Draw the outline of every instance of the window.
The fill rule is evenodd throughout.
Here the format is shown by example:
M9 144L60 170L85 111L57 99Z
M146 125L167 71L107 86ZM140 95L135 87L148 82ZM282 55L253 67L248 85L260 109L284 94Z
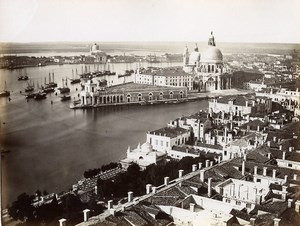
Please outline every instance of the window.
M292 167L292 164L290 163L289 162L288 167Z
M166 142L166 147L170 146L169 145L169 142Z
M236 205L241 205L241 201L236 201Z
M226 199L226 202L229 203L230 203L230 199Z
M161 146L163 146L163 141L161 141Z
M246 206L246 208L251 208L251 204L247 203Z
M156 145L158 145L158 140L156 140Z

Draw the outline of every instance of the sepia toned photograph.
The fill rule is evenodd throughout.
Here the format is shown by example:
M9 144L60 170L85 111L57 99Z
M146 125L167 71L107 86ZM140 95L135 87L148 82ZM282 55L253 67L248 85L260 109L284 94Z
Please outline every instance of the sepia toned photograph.
M1 214L0 225L8 226L209 226L300 226L300 25L299 0L59 0L0 0L0 116L1 184L0 188Z

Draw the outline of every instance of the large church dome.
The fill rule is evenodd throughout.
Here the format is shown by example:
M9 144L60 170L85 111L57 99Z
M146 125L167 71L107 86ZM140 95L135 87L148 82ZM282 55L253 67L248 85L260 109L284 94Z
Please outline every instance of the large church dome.
M209 45L201 54L201 58L200 62L207 63L222 63L223 61L223 55L221 51L216 47L211 45Z

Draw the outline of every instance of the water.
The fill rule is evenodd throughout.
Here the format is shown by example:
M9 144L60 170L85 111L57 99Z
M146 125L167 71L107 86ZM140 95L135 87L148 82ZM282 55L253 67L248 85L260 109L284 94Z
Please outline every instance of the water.
M135 147L139 142L143 143L146 138L146 132L166 125L170 120L183 115L188 115L207 108L207 101L192 102L175 105L136 106L111 108L107 109L71 110L68 102L63 102L54 94L48 95L46 99L38 101L32 100L26 102L25 97L18 92L26 86L26 81L17 81L18 70L0 70L0 84L6 81L8 90L13 90L10 103L6 98L0 98L0 142L10 153L5 153L2 159L2 177L3 207L12 202L22 191L32 194L38 189L50 192L58 192L69 189L71 185L81 178L85 170L97 167L112 161L117 161L125 157L128 145ZM81 71L81 65L63 65L61 66L50 66L38 68L26 68L27 74L35 83L44 81L44 77L48 77L48 72L54 72L56 81L61 85L61 78L72 77L72 69ZM115 64L113 69L122 71L130 65L122 64ZM71 96L76 98L79 92L76 87L71 85ZM114 83L120 82L117 78L113 78ZM167 65L153 65L151 66L169 66ZM49 103L53 100L53 106ZM131 65L133 69L136 65Z

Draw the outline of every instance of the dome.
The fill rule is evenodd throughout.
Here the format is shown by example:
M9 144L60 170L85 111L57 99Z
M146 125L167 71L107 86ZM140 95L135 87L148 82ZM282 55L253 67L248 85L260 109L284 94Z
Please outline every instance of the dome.
M93 46L92 44L91 51L94 52L101 50L100 49L98 44L97 46L96 42Z
M223 57L222 53L217 47L213 46L208 46L201 54L201 58L200 62L211 63L222 63L223 61Z
M148 153L152 151L153 147L150 143L146 142L141 146L141 151L145 153Z
M197 63L200 59L200 53L198 52L192 52L189 57L189 65L195 65L195 63Z

